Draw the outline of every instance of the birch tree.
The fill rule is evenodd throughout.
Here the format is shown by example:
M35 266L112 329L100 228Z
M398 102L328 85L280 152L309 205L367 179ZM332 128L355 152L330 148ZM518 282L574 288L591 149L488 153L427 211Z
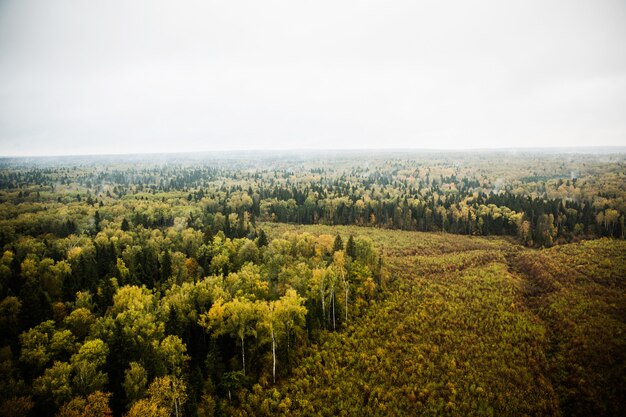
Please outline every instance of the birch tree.
M220 300L213 304L210 310L200 317L199 324L207 330L213 330L213 336L216 337L223 334L228 334L237 338L241 346L242 364L244 376L246 372L245 347L245 340L247 336L256 336L255 325L258 316L257 311L254 303L245 298L241 297L225 303Z
M276 378L276 366L277 358L276 354L277 342L281 337L285 337L287 342L287 349L289 350L290 333L298 326L302 325L307 311L303 305L304 299L298 295L294 289L288 289L285 295L278 300L258 303L258 309L260 318L259 323L259 327L267 333L270 339L272 348L272 371L273 381L275 384Z
M338 251L333 254L333 267L336 273L341 280L344 291L345 313L345 320L347 324L348 318L348 304L349 300L350 284L347 272L346 265L347 264L346 255L344 251Z

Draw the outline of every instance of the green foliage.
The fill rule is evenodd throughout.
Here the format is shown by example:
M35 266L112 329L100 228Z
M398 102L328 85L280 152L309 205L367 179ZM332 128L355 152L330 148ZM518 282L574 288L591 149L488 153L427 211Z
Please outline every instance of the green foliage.
M89 334L91 326L95 321L95 317L91 311L83 307L79 307L72 311L68 316L64 318L64 323L77 339L82 339Z
M129 405L131 405L144 396L147 386L148 376L146 371L138 362L131 362L129 367L125 372L125 377L123 385Z
M18 297L13 296L9 296L0 301L0 332L4 337L8 336L9 337L13 336L17 333L19 321L19 316L22 304Z
M34 380L33 385L33 389L34 393L44 400L48 400L58 407L70 399L72 395L71 378L72 367L69 363L63 362L55 362L50 368L46 369L43 375Z
M64 239L82 233L93 235L111 228L125 232L155 228L166 229L168 237L181 253L192 258L206 238L220 231L230 238L253 236L257 220L307 224L366 225L407 230L438 231L459 234L516 236L527 245L546 246L587 236L624 237L624 195L623 154L595 155L573 154L563 155L531 154L453 154L379 153L371 155L345 153L335 157L312 155L296 164L289 158L268 156L250 159L242 156L202 161L191 158L173 161L99 161L107 167L103 170L96 160L47 162L38 164L22 160L0 160L0 243L4 245L20 235L40 236L48 233ZM74 274L76 278L92 284L93 262L88 254L73 265L86 274ZM147 279L156 264L154 254L142 253L136 260L143 260L140 273ZM66 287L67 295L79 282L73 279ZM266 240L259 231L258 247L264 247ZM98 208L88 204L99 200Z
M126 416L131 417L139 416L144 417L147 415L154 416L177 416L182 415L183 407L187 399L185 382L175 377L165 376L155 379L150 385L147 391L147 397L135 403Z
M25 332L20 335L21 351L20 361L24 363L36 371L42 370L51 360L61 358L74 350L74 338L70 331L59 331L55 330L55 324L53 320L48 320Z
M178 336L168 335L159 343L158 348L155 348L159 357L161 364L162 371L158 374L165 375L171 375L181 377L183 373L185 364L189 360L189 356L186 353L187 349L186 346Z
M210 415L599 415L621 415L626 383L625 257L623 156L522 156L503 162L492 156L349 155L339 158L290 160L276 159L156 162L109 162L101 166L91 161L32 164L0 160L0 410L3 415ZM576 180L567 180L572 170L581 173ZM546 249L526 249L515 242ZM613 239L583 240L602 235Z
M73 355L70 362L74 371L74 380L73 378L74 391L83 395L87 395L95 391L102 390L105 386L108 380L107 375L99 369L105 365L109 350L106 344L100 339L93 339L86 342L82 345L77 353Z

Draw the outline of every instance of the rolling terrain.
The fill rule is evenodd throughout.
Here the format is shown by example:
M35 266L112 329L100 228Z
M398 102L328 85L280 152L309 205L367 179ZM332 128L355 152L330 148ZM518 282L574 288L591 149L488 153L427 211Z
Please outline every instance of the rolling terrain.
M272 391L257 386L242 392L239 405L228 411L235 415L252 415L261 410L267 415L490 415L567 416L600 415L620 415L626 379L625 364L626 333L625 311L626 242L606 239L587 241L540 250L524 248L502 238L486 238L337 226L332 227L263 224L270 236L279 236L286 231L351 234L371 237L384 255L388 272L384 300L371 306L364 315L341 332L324 334L320 342L302 350L300 362L289 379L284 380Z

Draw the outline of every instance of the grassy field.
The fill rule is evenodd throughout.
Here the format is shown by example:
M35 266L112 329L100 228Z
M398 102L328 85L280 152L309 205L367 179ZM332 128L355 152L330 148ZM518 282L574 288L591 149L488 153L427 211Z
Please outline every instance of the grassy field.
M293 231L347 236L351 234L370 237L383 254L388 275L382 300L370 306L367 312L341 332L323 334L320 342L302 350L298 364L291 376L273 389L257 386L240 394L239 405L228 411L236 415L252 415L261 410L267 415L351 415L550 416L623 415L621 398L626 398L626 279L626 242L604 239L565 245L543 250L525 249L506 239L336 226L305 226L265 223L261 225L271 238Z

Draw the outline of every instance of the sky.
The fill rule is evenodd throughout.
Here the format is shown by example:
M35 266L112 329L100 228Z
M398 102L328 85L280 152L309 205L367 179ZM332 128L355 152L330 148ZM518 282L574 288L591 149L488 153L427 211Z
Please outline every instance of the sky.
M180 152L250 149L312 149L393 148L442 149L585 146L626 146L626 0L423 1L355 0L216 1L112 0L0 0L0 156Z

